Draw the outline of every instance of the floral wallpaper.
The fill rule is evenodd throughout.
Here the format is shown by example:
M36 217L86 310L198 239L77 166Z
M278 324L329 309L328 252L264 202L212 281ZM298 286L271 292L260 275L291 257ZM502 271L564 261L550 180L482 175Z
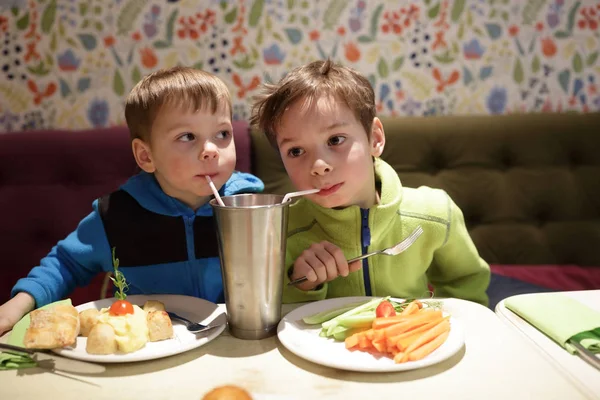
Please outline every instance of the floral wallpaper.
M530 112L600 111L600 1L535 0L425 0L421 1L357 0L91 0L1 0L0 5L0 132L50 128L80 129L124 124L123 101L128 91L144 75L159 68L180 64L203 68L221 77L229 85L233 98L235 119L247 119L251 99L261 82L277 80L293 67L317 59L331 58L359 70L368 77L376 91L380 115L496 114Z

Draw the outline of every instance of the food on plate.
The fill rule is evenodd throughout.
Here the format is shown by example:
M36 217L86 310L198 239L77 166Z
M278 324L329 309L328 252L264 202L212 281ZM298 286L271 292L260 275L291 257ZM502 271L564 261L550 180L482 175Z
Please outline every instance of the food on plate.
M100 311L96 309L87 309L79 312L80 328L80 335L87 338L89 334L92 329L98 322L97 317L100 313Z
M92 345L86 343L86 351L93 354L110 354L116 350L123 353L130 353L140 349L145 346L149 339L148 328L146 320L146 312L136 305L134 305L127 301L125 293L128 287L125 277L119 269L119 261L115 256L115 248L112 249L113 257L114 277L111 278L117 290L114 295L117 299L109 308L102 308L96 316L96 324L89 333L88 341L92 336ZM107 326L112 327L112 331ZM93 322L88 324L93 325Z
M118 351L124 353L130 353L140 349L145 346L149 339L148 328L146 318L146 314L138 305L132 305L134 312L129 314L119 315L115 315L111 313L110 308L105 308L101 309L97 319L100 323L108 324L114 329L117 346Z
M386 297L374 299L350 309L345 306L340 314L339 310L330 310L311 316L303 318L305 323L319 321L322 327L320 336L327 337L332 337L336 340L344 341L347 349L382 354L394 359L396 363L419 360L425 358L444 343L449 335L451 327L448 315L444 315L438 301L416 300L399 303L390 300ZM324 316L331 317L325 320Z
M149 333L149 341L153 342L173 338L173 328L172 323L169 316L166 311L151 311L147 312L147 324Z
M143 306L143 310L147 312L156 311L166 311L164 304L162 302L154 300L149 300L145 302Z
M202 397L202 400L252 400L252 397L249 392L242 388L238 386L232 385L226 385L224 386L216 387Z
M115 258L113 249L114 278L111 277L117 289L115 296L117 300L108 307L99 310L92 308L78 312L76 308L70 305L57 305L49 309L43 309L35 310L30 313L31 322L25 334L24 345L29 348L52 349L76 345L77 335L87 337L86 346L86 351L91 354L131 353L144 347L147 342L159 341L169 339L174 336L172 323L163 303L155 300L149 300L144 303L144 309L127 301L125 292L127 288L127 284L123 275L118 269L119 260Z
M115 332L114 328L110 325L105 323L96 323L91 330L88 337L87 336L86 351L90 354L112 354L117 352L118 348Z
M125 295L123 293L122 295L123 297L114 302L109 309L110 314L113 315L122 315L133 314L134 312L134 308L132 304L124 299Z
M25 333L24 344L25 348L49 349L74 345L80 330L80 324L77 310L72 305L60 304L48 309L41 309L35 310L30 313L31 322Z
M394 307L389 300L384 300L377 306L376 311L375 313L377 318L388 317L395 315L396 315L396 311Z
M86 347L87 352L93 354L131 353L144 347L148 341L155 341L167 339L173 336L172 324L163 304L158 301L146 301L144 309L127 301L125 292L128 286L124 276L118 269L119 261L115 256L113 248L113 255L114 277L110 277L117 288L115 295L117 299L110 307L103 308L96 313L89 311L90 321L85 322L87 327L91 326ZM89 316L82 311L81 317ZM164 310L146 312L146 310Z
M166 311L152 311L148 312L136 305L132 305L133 313L118 315L113 314L110 307L100 309L89 309L90 313L81 312L79 317L89 317L94 320L85 322L91 327L87 341L86 351L91 354L131 353L144 347L146 343L169 339L174 337L172 323ZM153 301L156 307L165 307L161 302Z

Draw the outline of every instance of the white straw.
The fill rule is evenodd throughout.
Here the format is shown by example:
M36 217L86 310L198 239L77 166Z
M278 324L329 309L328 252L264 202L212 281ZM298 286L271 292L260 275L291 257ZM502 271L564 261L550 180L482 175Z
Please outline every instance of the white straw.
M210 177L207 174L205 177L208 182L211 189L219 205L224 207L225 205L220 196L217 189L216 188Z
M304 195L316 193L320 191L320 189L311 189L309 190L300 191L296 192L292 192L285 195L282 201L282 203L286 203L290 198Z

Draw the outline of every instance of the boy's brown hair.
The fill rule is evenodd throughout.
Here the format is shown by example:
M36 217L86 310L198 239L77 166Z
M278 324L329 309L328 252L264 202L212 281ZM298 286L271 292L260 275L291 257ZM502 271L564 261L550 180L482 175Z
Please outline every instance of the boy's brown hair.
M311 102L324 95L332 95L344 101L369 136L376 111L374 91L367 79L354 69L334 63L329 59L325 61L315 61L295 69L289 73L277 84L263 84L263 92L255 98L250 121L251 125L263 131L271 143L276 147L276 129L285 111L297 100L306 99Z
M193 68L177 66L172 68L158 70L144 77L131 91L126 99L125 116L130 133L131 139L139 138L149 142L152 125L157 114L163 106L184 107L194 111L208 106L212 113L216 112L219 107L226 104L231 115L232 111L231 99L228 88L222 80L207 72Z

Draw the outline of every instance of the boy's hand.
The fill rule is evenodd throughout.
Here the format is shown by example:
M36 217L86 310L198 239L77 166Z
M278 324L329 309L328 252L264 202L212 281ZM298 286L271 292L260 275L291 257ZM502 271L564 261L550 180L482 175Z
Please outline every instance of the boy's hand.
M15 324L26 314L33 309L35 305L35 301L32 296L24 292L20 292L7 302L0 306L0 335L12 329Z
M295 261L292 274L289 279L294 280L306 276L308 280L295 286L298 288L305 291L313 289L322 283L330 281L340 276L347 276L351 272L358 271L361 267L361 262L357 261L349 265L341 249L330 242L323 241L319 243L314 243L299 256Z

